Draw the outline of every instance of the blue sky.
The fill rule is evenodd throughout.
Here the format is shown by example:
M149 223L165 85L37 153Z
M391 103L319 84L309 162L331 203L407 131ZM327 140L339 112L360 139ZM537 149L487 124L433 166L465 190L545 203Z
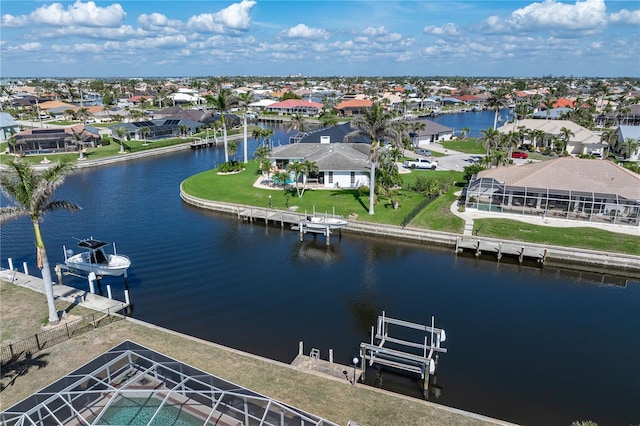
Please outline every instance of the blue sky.
M640 77L640 1L587 0L575 1L544 0L536 2L508 1L392 1L253 0L227 1L87 1L63 2L2 0L0 28L0 77L234 76L239 75L277 76L293 75L318 76L495 76L537 77L545 75L566 76Z

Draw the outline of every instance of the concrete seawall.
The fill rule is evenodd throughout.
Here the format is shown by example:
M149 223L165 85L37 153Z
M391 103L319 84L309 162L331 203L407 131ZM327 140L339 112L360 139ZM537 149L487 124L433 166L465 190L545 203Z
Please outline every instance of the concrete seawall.
M497 240L499 239L473 236L472 240L497 244L501 242L520 245L546 252L545 265L564 268L622 275L632 278L640 278L640 256L596 251L583 249L547 245L525 242ZM389 237L409 241L424 242L450 248L454 252L458 239L471 239L460 234L436 231L418 228L381 224L350 220L349 225L342 230L345 232L384 237ZM240 211L252 207L244 205L206 200L186 194L183 190L181 184L180 195L183 201L197 207L237 216Z

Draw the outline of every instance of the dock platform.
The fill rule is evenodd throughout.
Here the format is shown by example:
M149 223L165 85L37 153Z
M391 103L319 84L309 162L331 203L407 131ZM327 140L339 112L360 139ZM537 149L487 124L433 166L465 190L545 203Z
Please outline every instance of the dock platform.
M210 140L202 139L200 140L194 141L190 143L190 148L193 149L197 149L215 146L217 144L215 140Z
M520 264L526 259L530 260L534 260L542 265L546 261L548 253L547 249L543 247L526 244L522 244L511 242L505 242L497 240L472 237L457 237L455 252L460 254L464 251L469 251L474 252L475 256L477 257L483 254L494 254L499 262L504 255L516 258Z
M66 301L97 311L119 312L125 309L129 306L126 302L115 300L72 287L60 284L53 284L54 298ZM16 270L4 269L0 269L0 279L40 293L45 294L44 281L40 278L22 273Z

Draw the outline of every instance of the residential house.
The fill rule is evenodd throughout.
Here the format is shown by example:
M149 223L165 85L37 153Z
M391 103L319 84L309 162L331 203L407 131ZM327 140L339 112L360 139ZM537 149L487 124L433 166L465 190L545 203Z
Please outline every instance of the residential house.
M591 154L597 154L604 156L609 145L602 142L599 135L569 120L551 120L529 119L524 119L516 122L509 123L497 129L500 133L508 133L523 128L529 131L538 130L542 131L547 135L561 137L562 133L561 128L568 128L573 134L570 138L566 146L566 150L570 155ZM531 143L533 139L527 139L524 143Z
M298 114L310 116L316 116L322 111L323 105L322 103L298 99L289 99L284 101L274 103L264 108L265 112L272 112L280 114Z
M4 112L0 112L0 141L4 142L10 139L13 135L17 134L20 130L20 126L10 114Z
M341 102L334 108L340 115L345 116L362 115L367 110L371 108L373 104L373 102L367 99L349 99Z
M182 126L186 126L186 132L190 134L195 133L205 125L201 122L183 119L176 117L169 117L169 118L117 124L109 127L112 137L119 138L118 132L120 128L124 128L126 138L130 140L132 139L139 140L157 140L180 136L183 130ZM147 129L147 134L143 134L139 131L144 128Z
M465 207L490 212L540 216L542 220L549 217L587 222L606 223L635 226L639 225L638 216L640 212L640 176L610 161L562 157L557 159L518 166L500 167L481 171L471 179L465 193Z
M9 144L9 152L23 155L34 154L44 154L62 152L70 152L77 151L86 147L95 147L99 144L101 137L97 128L80 124L70 127L62 128L62 127L39 129L31 129L25 130L14 135L15 144Z
M450 128L430 120L423 119L415 121L418 123L425 123L425 128L416 132L411 132L410 135L414 146L428 145L443 140L451 140L454 135L455 129ZM414 121L408 121L410 130Z
M354 130L349 122L325 128L324 127L315 129L310 131L300 132L288 138L290 143L319 143L323 142L328 143L365 143L370 144L371 140L367 137L362 135L355 135L348 140L346 138L347 135L354 133Z
M313 184L317 187L326 189L345 188L355 188L369 185L370 160L370 149L368 144L354 143L330 143L326 140L320 143L300 143L278 146L272 151L271 158L274 170L286 170L287 165L292 162L301 162L308 161L313 162L319 167L319 173L305 178L305 184ZM291 176L292 181L296 176Z

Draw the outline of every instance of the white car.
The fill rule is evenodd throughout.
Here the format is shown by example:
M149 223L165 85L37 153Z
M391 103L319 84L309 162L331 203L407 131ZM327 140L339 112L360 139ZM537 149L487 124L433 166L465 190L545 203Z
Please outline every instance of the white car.
M428 169L435 170L437 167L437 161L435 160L424 158L417 158L413 160L408 160L404 162L404 167L414 169Z

